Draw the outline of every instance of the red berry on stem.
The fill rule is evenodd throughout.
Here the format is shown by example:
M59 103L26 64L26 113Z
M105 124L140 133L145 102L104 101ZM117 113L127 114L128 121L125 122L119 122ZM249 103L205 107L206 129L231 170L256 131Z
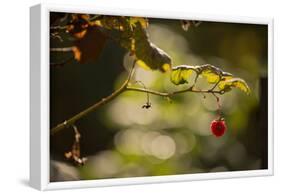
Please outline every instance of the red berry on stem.
M211 124L210 128L213 134L217 137L221 137L225 132L227 128L224 120L220 119L218 120L213 120L211 123Z

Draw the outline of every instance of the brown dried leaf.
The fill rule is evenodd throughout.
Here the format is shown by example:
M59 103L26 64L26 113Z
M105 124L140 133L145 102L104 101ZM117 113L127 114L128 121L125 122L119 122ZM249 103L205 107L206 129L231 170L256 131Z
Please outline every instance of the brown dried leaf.
M102 51L104 46L107 39L107 38L99 29L99 27L93 26L94 27L89 27L84 36L80 39L76 41L75 42L73 49L75 59L81 63L95 62L99 56Z
M74 58L78 61L82 60L81 59L81 52L78 47L74 46L73 45L72 49L74 56Z

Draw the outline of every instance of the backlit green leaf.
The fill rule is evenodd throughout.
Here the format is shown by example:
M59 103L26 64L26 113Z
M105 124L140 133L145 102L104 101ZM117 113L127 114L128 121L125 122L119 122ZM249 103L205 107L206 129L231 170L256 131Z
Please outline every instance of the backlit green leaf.
M222 70L212 65L208 64L205 65L199 66L198 65L199 74L207 79L208 83L213 84L214 84L220 81L220 79L222 75Z
M176 85L184 84L189 82L190 76L191 78L192 73L197 73L196 68L197 67L185 65L181 65L179 66L173 67L172 72L170 78L171 82L175 84Z
M207 79L208 83L213 84L218 82L220 78L221 77L217 74L215 73L217 72L213 72L210 70L206 70L202 72L201 75Z
M239 78L232 78L228 79L225 79L225 81L221 81L218 85L219 89L225 92L229 91L233 88L237 88L246 93L246 94L250 94L250 89L246 82L243 79Z

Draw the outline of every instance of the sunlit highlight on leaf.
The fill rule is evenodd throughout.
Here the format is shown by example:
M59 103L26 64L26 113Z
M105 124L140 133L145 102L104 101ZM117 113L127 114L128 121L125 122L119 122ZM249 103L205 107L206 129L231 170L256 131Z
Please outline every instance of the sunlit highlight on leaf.
M231 78L233 79L228 79L225 81L220 82L218 85L218 87L222 90L226 92L231 90L231 88L237 88L246 93L246 94L250 94L250 89L246 82L243 79L239 78Z
M189 79L193 72L197 73L196 72L196 68L193 66L183 65L179 65L181 66L174 67L172 70L172 72L170 78L171 82L175 84L175 85L186 84L184 83L189 83Z

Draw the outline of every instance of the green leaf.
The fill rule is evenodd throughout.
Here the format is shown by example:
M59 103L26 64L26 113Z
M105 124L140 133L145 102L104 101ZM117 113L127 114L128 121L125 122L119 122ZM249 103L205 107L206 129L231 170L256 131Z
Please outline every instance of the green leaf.
M237 88L246 93L246 94L250 94L250 89L246 82L243 79L239 78L228 78L230 79L225 79L225 80L220 82L218 85L218 86L222 91L227 92L231 90L233 88Z
M148 20L146 18L140 17L129 17L129 19L128 19L131 26L134 27L136 26L136 23L138 23L138 21L145 30L148 26Z
M248 94L250 93L250 89L246 82L243 79L239 78L234 78L232 74L227 72L225 72L218 68L214 66L207 64L206 65L198 66L193 66L183 65L177 66L172 68L172 72L170 78L171 82L177 85L188 83L192 74L195 73L204 77L207 79L208 83L213 84L214 84L218 83L217 87L222 91L224 92L224 93L229 91L233 88L237 88L244 92Z
M198 66L197 67L198 71L199 69L199 74L207 79L208 83L213 84L217 83L218 82L219 82L223 72L222 71L222 70L214 66L209 64L204 64L206 65Z
M220 87L225 87L223 85L226 83L224 82L234 78L232 74L227 72L222 72L220 82L218 83L218 87L221 89Z
M184 84L189 82L189 79L193 72L194 74L194 71L197 75L197 72L196 67L192 66L185 65L181 65L172 68L172 72L170 78L171 82L175 84L176 85Z
M208 83L213 84L217 83L220 79L220 76L214 72L211 71L211 70L208 70L204 71L200 74L207 79Z

